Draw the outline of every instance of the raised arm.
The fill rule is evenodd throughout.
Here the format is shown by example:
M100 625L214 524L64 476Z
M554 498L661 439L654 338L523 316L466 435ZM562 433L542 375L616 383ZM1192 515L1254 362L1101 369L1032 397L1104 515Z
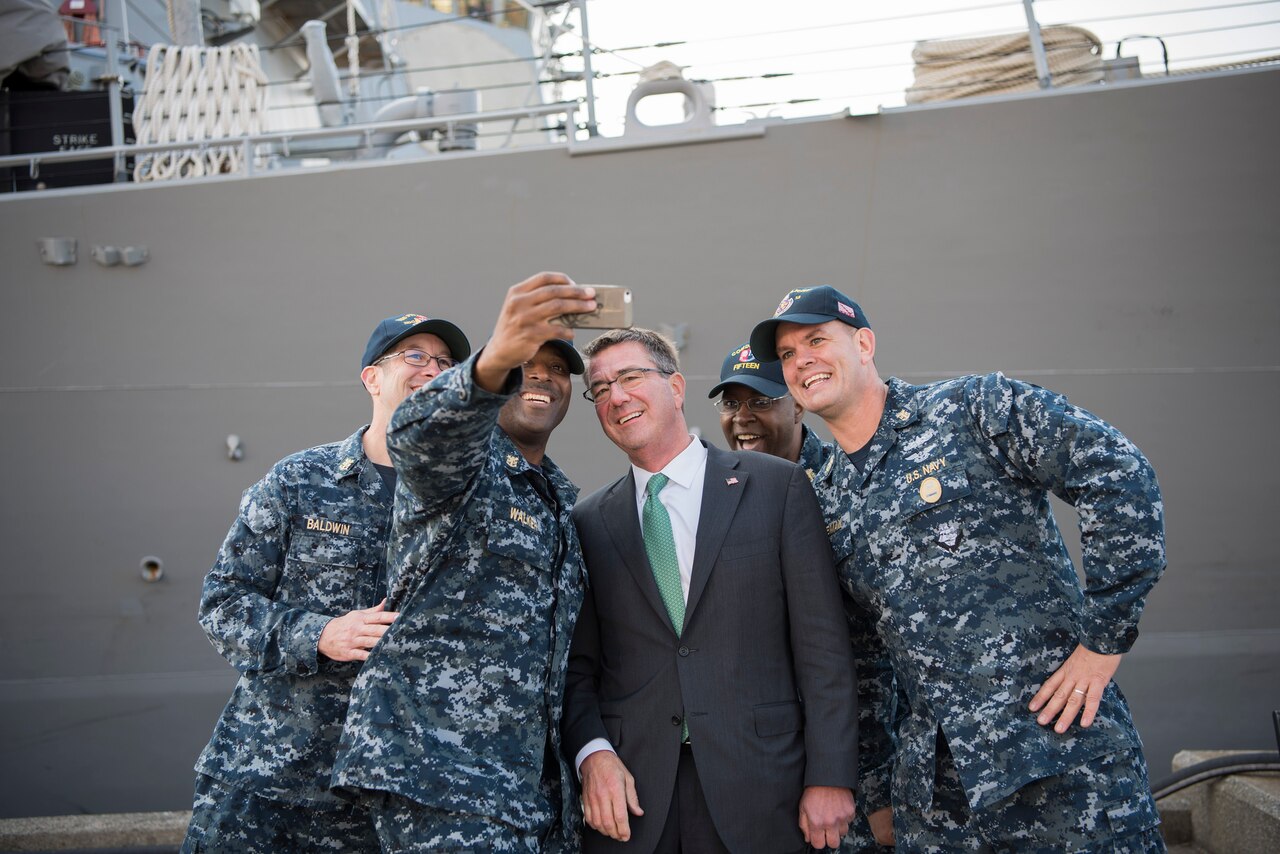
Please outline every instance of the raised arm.
M509 288L489 342L468 360L443 373L403 402L392 417L388 434L388 450L400 478L418 503L415 511L431 513L464 491L486 460L485 451L503 403L521 384L521 366L533 358L542 344L553 338L572 339L572 329L551 322L558 315L594 310L594 291L577 287L561 273L541 273Z

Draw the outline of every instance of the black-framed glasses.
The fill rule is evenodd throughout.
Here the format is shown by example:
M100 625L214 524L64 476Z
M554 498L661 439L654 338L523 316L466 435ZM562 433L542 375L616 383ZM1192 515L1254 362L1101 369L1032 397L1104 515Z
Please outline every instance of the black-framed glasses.
M736 414L744 404L749 411L756 412L766 412L776 404L790 395L784 395L776 398L762 397L753 397L744 402L734 399L722 398L711 404L722 414Z
M416 368L422 368L434 361L442 372L460 364L457 360L445 355L434 355L418 349L409 349L384 355L371 364L377 365L381 363L401 356L405 363Z
M624 370L613 380L596 382L582 393L585 399L597 405L607 402L615 384L626 392L630 392L639 387L649 373L656 373L667 377L675 373L655 368L639 367Z

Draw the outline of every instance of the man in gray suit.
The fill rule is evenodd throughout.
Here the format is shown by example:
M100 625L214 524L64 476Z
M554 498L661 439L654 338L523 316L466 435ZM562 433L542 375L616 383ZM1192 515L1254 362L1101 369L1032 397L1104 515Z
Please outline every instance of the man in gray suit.
M838 846L854 813L852 789L857 775L856 690L848 634L821 513L804 470L771 456L711 448L689 435L683 412L685 386L671 342L647 329L610 330L588 345L587 392L605 433L631 459L630 473L581 502L574 511L590 583L571 645L563 739L582 779L586 852L741 852L765 854Z

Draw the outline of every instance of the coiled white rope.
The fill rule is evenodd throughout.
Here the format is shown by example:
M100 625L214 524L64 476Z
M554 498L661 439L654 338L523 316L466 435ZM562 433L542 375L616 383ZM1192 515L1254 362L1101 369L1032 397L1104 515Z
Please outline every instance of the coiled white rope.
M215 145L216 141L263 132L264 126L267 78L262 71L257 46L240 44L220 47L154 45L149 52L145 85L134 111L135 136L138 144L193 143L192 148L137 156L134 171L134 181L151 181L237 172L244 168L242 151L239 145Z
M1039 86L1029 35L1025 32L979 38L919 42L912 53L915 64L913 85L906 90L905 100L909 105L977 96L1038 90ZM1082 28L1070 26L1053 26L1042 29L1041 34L1052 82L1055 87L1097 82L1104 79L1100 40L1094 34Z

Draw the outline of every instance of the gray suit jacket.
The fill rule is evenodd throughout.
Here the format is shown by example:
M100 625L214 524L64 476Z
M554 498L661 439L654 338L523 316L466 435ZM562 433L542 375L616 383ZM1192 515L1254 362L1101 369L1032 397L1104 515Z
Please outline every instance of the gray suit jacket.
M652 851L666 820L676 778L683 721L687 722L695 762L716 829L730 851L769 854L798 850L805 844L798 827L798 803L805 785L855 787L857 768L856 686L848 631L823 518L806 474L798 467L775 457L749 452L732 453L710 446L684 629L677 637L662 601L644 549L631 473L579 503L574 512L588 573L588 590L571 646L563 730L565 748L571 759L591 738L607 737L635 778L643 817L631 817L632 840L623 846L587 828L583 851Z

